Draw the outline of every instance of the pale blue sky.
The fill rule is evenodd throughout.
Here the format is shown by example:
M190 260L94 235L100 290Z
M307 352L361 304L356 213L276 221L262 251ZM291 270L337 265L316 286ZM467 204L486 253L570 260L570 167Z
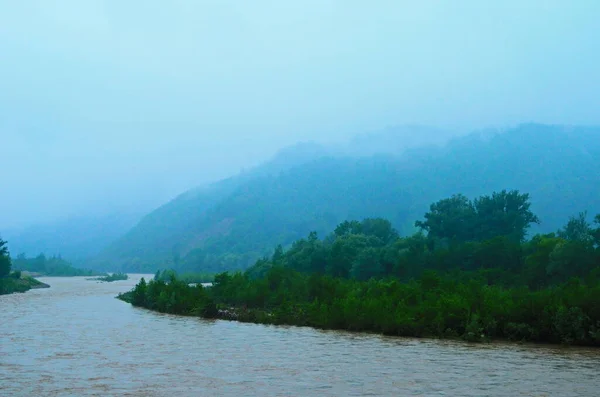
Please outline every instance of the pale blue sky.
M600 1L282 1L0 0L0 139L3 188L0 197L0 230L75 214L150 208L195 185L231 174L265 159L280 147L302 140L335 140L397 124L416 123L463 130L531 121L549 123L600 124Z

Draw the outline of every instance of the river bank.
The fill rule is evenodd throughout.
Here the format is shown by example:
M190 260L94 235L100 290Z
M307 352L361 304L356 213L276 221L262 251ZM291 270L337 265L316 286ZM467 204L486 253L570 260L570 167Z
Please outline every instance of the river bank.
M18 278L16 278L11 275L11 276L0 278L0 295L10 294L15 293L22 293L33 289L46 288L50 288L50 285L42 282L30 276L26 275L22 275Z
M486 285L475 280L460 281L431 275L406 283L395 280L370 280L365 282L298 273L288 269L271 269L264 278L253 280L241 274L221 274L211 288L191 287L177 278L168 283L154 280L142 281L131 291L118 297L133 305L164 313L263 324L305 326L326 330L338 330L404 337L427 337L439 339L461 339L472 342L503 340L589 346L600 346L600 320L595 297L600 291L596 283L586 284L575 281L537 290Z
M459 335L455 332L449 331L442 335L424 333L417 336L413 334L401 334L389 332L384 332L371 329L350 329L341 327L337 328L315 325L305 319L306 315L301 309L286 320L281 319L274 310L269 310L241 307L218 305L216 312L208 318L196 313L176 314L183 317L199 317L208 319L260 325L267 325L294 327L307 327L315 330L328 331L340 331L358 335L378 335L386 337L414 338L426 340L433 340L476 343L481 344L499 343L509 345L551 346L574 347L567 343L561 343L520 339L512 339L504 337L492 337L483 333L476 335ZM131 294L128 292L115 297L125 302L130 303ZM589 348L595 345L582 345ZM156 310L144 308L151 311L159 312Z

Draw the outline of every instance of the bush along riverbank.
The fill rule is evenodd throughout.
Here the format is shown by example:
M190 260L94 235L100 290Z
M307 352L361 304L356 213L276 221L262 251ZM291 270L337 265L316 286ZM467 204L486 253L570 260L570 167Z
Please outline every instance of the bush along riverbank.
M419 279L406 283L391 279L362 281L348 280L315 274L306 275L287 268L271 268L263 279L252 279L240 273L230 275L226 273L217 276L213 287L191 286L175 279L167 283L160 281L140 282L134 290L119 297L135 305L162 312L267 324L283 324L342 330L373 332L389 335L418 337L461 338L470 341L481 341L497 339L600 346L600 283L588 284L575 280L555 287L532 291L526 288L506 288L488 285L475 278L460 280L428 272Z
M0 278L0 295L7 294L16 293L20 293L25 292L31 289L44 288L49 288L50 286L35 279L33 277L22 275L20 271L16 271L7 276Z
M169 282L158 280L151 280L147 283L143 277L132 291L119 295L118 298L134 305L165 313L199 316L206 318L215 318L219 315L215 304L207 292L207 288L202 287L202 285L191 286L186 282L176 279L173 274Z
M124 273L113 273L113 274L100 277L92 278L87 279L91 280L103 282L112 282L117 281L128 280L128 275Z
M20 270L12 271L12 261L7 246L7 242L1 239L0 240L0 295L18 292L25 292L33 288L46 288L50 286L43 283L27 275L23 275Z
M278 246L270 258L263 258L244 273L224 273L216 275L212 287L189 286L172 275L169 281L142 281L129 293L120 297L134 305L169 313L270 324L284 324L415 337L461 338L469 341L508 340L600 346L600 228L587 224L586 213L575 216L557 233L533 236L530 240L524 239L528 225L539 221L529 210L528 196L513 192L500 192L471 201L460 195L434 203L422 222L415 224L428 233L399 238L388 221L381 219L346 222L339 225L332 234L321 240L314 233L296 242L286 251ZM595 216L596 225L600 226L600 216Z

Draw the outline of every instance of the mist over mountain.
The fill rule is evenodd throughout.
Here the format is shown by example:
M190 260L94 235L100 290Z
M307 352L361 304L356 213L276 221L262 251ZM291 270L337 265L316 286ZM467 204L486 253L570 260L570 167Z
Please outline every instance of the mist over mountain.
M402 126L389 127L381 131L359 134L348 142L337 146L337 153L354 156L366 156L386 153L390 154L399 155L410 149L439 146L444 144L454 137L466 134L464 131L457 131L420 125L406 125Z
M396 155L394 146L387 146L388 153L362 157L343 155L315 145L300 145L284 150L270 162L252 171L185 193L148 215L134 228L103 251L94 262L95 266L117 267L129 271L148 271L161 267L172 267L180 270L215 271L247 267L257 258L270 252L277 243L288 244L312 231L327 233L342 220L381 216L390 219L402 235L414 232L414 221L420 219L430 203L453 194L461 193L471 197L504 189L516 189L531 194L532 209L543 221L531 233L556 231L570 216L589 209L591 214L600 210L597 199L600 187L600 175L588 171L600 167L600 137L598 128L573 127L526 124L512 129L501 131L481 131L451 140L446 145L415 147Z
M135 213L119 213L101 216L75 217L54 222L36 225L20 230L7 230L2 235L8 242L9 249L15 255L23 253L30 257L43 253L49 256L58 255L66 257L76 265L82 265L100 252L110 243L121 237L137 223L143 214Z
M39 1L3 2L0 22L0 92L1 167L6 188L0 198L0 230L17 229L65 218L124 212L147 212L192 187L205 185L261 164L279 149L300 142L316 142L322 145L345 142L357 135L397 125L436 125L442 128L411 135L410 141L421 144L425 135L444 141L448 131L465 133L478 128L515 125L530 120L550 124L598 125L600 47L596 36L600 2L525 2L513 0L489 3L471 0L456 2L356 2L311 0L280 2L166 2L162 3L64 0L59 3ZM403 142L392 139L379 144L365 136L346 146L348 154L374 154L389 146L403 150Z
M408 149L430 144L440 144L446 141L452 133L435 128L423 126L399 126L379 131L358 135L347 142L334 144L320 144L313 142L302 142L280 149L272 158L260 165L243 171L231 177L212 183L190 189L144 217L146 214L130 210L101 216L77 216L37 225L22 229L5 231L3 236L8 239L11 250L16 253L25 253L31 256L42 252L51 255L60 253L77 264L90 259L128 232L140 220L139 228L146 230L153 230L153 238L147 240L144 233L135 238L136 242L132 244L132 249L147 252L150 256L165 249L157 246L155 239L170 247L180 243L182 230L187 230L187 224L194 224L206 209L215 204L243 184L261 177L276 177L283 171L328 156L349 156L353 157L370 156L376 153L399 155ZM157 193L148 192L152 196L161 196ZM146 203L140 207L147 207Z
M395 129L389 129L383 132L357 136L357 138L345 144L337 145L326 145L309 142L299 143L279 150L273 158L261 165L226 179L214 183L189 190L141 219L140 223L123 238L111 245L107 252L117 252L140 266L139 252L143 252L142 259L154 256L162 263L180 255L177 248L186 243L189 229L197 228L208 210L234 193L242 186L250 186L255 183L279 177L282 172L324 158L350 156L355 157L372 155L373 151L382 154L398 155L408 148L417 146L422 142L437 143L441 138L432 134L416 140L410 138L414 132L409 126ZM111 254L102 255L95 263L101 264L110 261ZM424 127L418 127L419 132L425 131L434 132L438 129ZM368 149L360 145L367 137L371 145ZM255 254L249 253L244 258L253 258ZM390 141L398 142L398 145L388 145Z

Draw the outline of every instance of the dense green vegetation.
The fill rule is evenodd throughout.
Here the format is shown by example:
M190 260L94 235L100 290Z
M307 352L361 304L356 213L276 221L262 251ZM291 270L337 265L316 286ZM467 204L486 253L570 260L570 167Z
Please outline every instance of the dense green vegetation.
M46 257L43 253L33 258L27 258L25 254L21 254L12 260L13 269L41 274L45 276L90 276L99 275L100 273L90 270L81 269L73 267L71 263L59 256Z
M0 239L0 277L5 277L10 274L12 265L6 241Z
M314 232L292 244L288 251L278 246L272 255L259 260L244 273L223 273L216 276L212 288L190 287L172 275L170 282L158 281L142 282L130 293L122 297L135 305L172 313L226 318L263 323L302 325L323 328L378 332L393 335L413 336L458 337L473 341L497 338L557 343L600 345L600 244L600 214L589 224L585 212L573 217L555 233L537 234L526 240L527 228L539 221L530 209L529 196L515 191L502 191L473 200L457 195L435 202L417 225L423 232L400 238L389 221L379 218L345 222L338 225L333 233L321 240Z
M259 174L252 173L229 179L204 189L190 191L150 214L123 238L107 249L99 259L99 263L129 271L153 272L158 268L172 268L179 272L219 272L235 269L246 269L278 243L286 249L313 230L323 237L344 220L382 217L391 221L402 235L411 235L416 231L414 223L427 209L427 204L461 191L470 198L509 187L531 193L531 208L544 222L533 223L528 235L553 232L566 222L570 216L586 209L596 213L600 212L600 173L588 171L600 168L600 131L596 129L538 125L523 125L502 133L469 135L455 140L442 148L425 148L406 152L401 156L343 157L316 150L308 151L297 161L265 166ZM292 158L293 151L285 156Z
M12 273L7 277L0 278L0 295L7 294L16 293L20 293L25 292L31 289L40 288L48 288L48 285L37 280L29 276L23 275L18 271Z
M158 280L152 280L147 283L143 277L133 290L127 293L118 295L118 298L137 306L145 307L149 309L161 312L185 315L192 315L201 316L207 318L213 318L217 316L217 311L216 306L213 301L209 296L206 289L200 284L192 286L185 282L178 280L173 276L169 282Z
M32 288L36 288L49 287L45 284L40 282L29 276L23 276L20 270L16 270L11 273L12 263L11 258L8 250L6 241L0 239L0 295L18 292L24 292Z
M189 284L196 283L209 283L213 282L215 274L203 273L186 273L179 275L175 270L169 269L159 270L155 273L154 280L158 280L168 282L174 277L178 280L185 282Z
M116 281L127 280L128 279L128 275L124 273L115 273L108 275L100 277L89 279L103 282L111 282Z

